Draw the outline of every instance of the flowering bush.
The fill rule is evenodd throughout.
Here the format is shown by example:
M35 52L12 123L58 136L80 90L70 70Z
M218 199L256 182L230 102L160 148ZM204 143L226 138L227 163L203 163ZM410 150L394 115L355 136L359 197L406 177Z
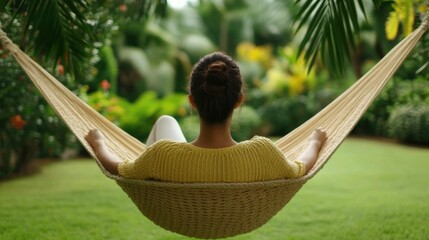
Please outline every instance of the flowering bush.
M119 126L133 136L142 141L145 141L151 129L157 118L158 118L162 115L169 115L174 117L179 120L188 114L187 108L188 104L186 94L171 94L159 99L157 95L154 91L147 91L141 95L134 103L124 104L126 113L121 116L119 120Z
M315 85L315 68L308 72L303 56L297 56L297 49L290 46L286 46L279 50L280 57L276 60L272 68L268 69L268 71L262 89L270 95L283 96L296 96L304 93Z
M260 46L256 46L252 43L248 43L246 42L238 45L236 51L238 60L246 62L256 62L262 65L266 69L270 68L273 61L274 60L272 52L272 47L269 45Z
M113 94L109 91L110 87L110 83L106 80L102 80L99 85L99 88L95 91L91 93L88 93L89 87L85 85L81 87L79 97L85 101L93 108L104 116L109 120L117 124L119 124L120 117L125 114L125 110L124 106L130 104L126 100L119 97Z
M35 86L31 82L13 57L0 45L0 69L1 69L0 80L0 177L6 176L13 172L18 172L25 169L29 161L37 157L59 157L63 152L64 148L75 141L71 133L39 93ZM38 62L65 86L70 89L78 89L78 83L66 72L66 68L60 60ZM23 43L20 47L25 48L30 55L34 47L29 39L21 38L22 25L21 22L23 16L19 15L13 20L11 25L4 26L3 30L8 33L9 38L16 43ZM77 77L83 81L91 80L93 76L91 67L94 63L92 58L81 63L83 68ZM11 16L3 12L0 16L0 22L11 22Z
M56 156L60 155L65 145L66 140L70 138L69 132L65 126L46 103L20 67L13 58L0 50L0 68L3 72L0 76L0 116L0 177L8 175L10 172L21 171L32 158L36 156Z
M334 98L333 94L327 93L325 88L321 88L317 86L326 81L327 77L326 73L316 68L308 72L303 56L297 56L297 48L290 46L285 46L277 50L277 55L273 55L271 47L267 46L255 46L252 44L244 43L237 46L237 54L238 58L241 62L240 66L244 77L247 81L249 86L246 103L258 111L266 127L263 134L280 135L285 134L306 120L322 108ZM247 76L251 76L249 81Z

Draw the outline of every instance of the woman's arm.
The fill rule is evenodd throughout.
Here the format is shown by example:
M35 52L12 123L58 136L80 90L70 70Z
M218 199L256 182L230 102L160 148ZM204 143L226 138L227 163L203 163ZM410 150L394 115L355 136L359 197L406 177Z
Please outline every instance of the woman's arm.
M105 169L112 174L117 175L118 175L118 167L121 161L119 159L116 155L111 152L106 144L104 135L99 131L99 130L95 129L94 130L90 130L88 134L85 137L85 138L91 146L93 149L95 154Z
M319 153L321 148L327 137L326 132L319 128L315 130L314 130L309 139L309 141L307 147L304 151L299 157L298 160L302 161L305 164L307 172L313 167L316 162Z

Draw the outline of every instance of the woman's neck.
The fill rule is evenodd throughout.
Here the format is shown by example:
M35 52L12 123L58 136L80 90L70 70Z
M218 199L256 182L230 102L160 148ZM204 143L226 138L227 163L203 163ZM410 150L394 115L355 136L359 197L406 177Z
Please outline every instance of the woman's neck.
M204 148L220 148L229 147L238 144L234 140L231 135L230 128L231 122L229 118L225 123L217 124L207 124L200 120L200 133L197 139L192 142L193 145Z

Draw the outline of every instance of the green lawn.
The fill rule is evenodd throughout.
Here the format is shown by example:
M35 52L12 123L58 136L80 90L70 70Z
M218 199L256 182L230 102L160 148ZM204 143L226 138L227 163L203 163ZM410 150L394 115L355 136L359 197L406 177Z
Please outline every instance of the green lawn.
M353 138L347 139L320 173L306 184L290 203L268 223L259 229L231 239L397 239L429 239L429 149L419 148ZM92 160L70 160L47 165L40 174L33 176L0 183L0 239L165 239L186 239L188 238L161 229L142 216L128 198L112 180L104 177Z

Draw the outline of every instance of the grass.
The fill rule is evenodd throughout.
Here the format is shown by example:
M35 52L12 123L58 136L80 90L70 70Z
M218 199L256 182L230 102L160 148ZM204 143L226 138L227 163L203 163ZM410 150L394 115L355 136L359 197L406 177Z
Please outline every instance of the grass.
M418 148L368 140L351 138L347 139L320 173L306 184L303 188L285 208L264 226L250 233L238 236L230 239L413 239L426 239L429 235L429 173L429 149ZM28 177L0 183L0 239L164 239L189 239L160 228L142 216L128 198L112 180L104 177L92 160L70 160L47 165L40 174Z

